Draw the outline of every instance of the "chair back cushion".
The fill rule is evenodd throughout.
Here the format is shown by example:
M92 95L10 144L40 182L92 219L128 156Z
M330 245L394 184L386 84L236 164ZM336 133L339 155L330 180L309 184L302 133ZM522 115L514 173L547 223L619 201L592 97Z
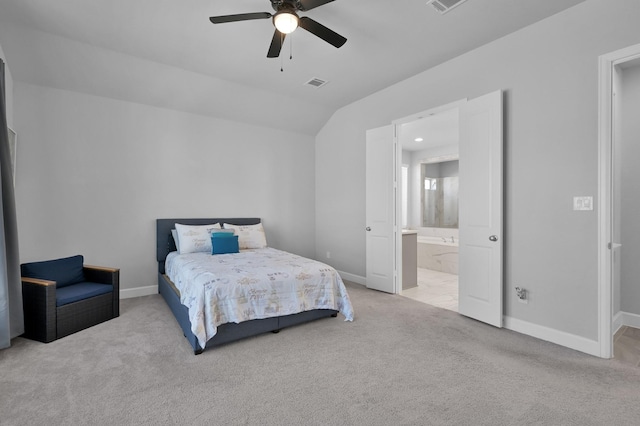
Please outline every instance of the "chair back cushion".
M35 278L56 281L56 287L60 288L77 283L85 281L83 266L84 260L82 254L70 257L53 260L27 263L21 265L21 276L26 277Z

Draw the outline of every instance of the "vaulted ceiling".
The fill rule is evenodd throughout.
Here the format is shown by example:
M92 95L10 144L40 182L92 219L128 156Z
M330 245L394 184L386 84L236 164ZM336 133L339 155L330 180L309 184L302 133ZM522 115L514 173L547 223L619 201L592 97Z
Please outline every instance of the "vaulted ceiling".
M337 0L301 14L310 17L347 38L347 43L338 49L300 28L287 38L280 58L266 58L274 29L270 19L212 25L209 16L255 12L273 12L270 0L134 0L0 0L0 40L13 76L16 81L124 100L315 135L337 109L427 69L575 5L585 0L469 0L442 16L424 0ZM328 84L316 89L303 83L313 78L327 80Z

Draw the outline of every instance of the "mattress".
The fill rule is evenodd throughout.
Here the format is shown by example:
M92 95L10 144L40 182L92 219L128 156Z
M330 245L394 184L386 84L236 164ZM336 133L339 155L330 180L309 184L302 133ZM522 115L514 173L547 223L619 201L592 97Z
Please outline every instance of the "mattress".
M214 255L207 253L179 254L173 251L166 257L165 270L167 275L179 291L181 303L187 307L192 330L201 347L205 347L207 341L217 333L217 326L227 323L238 323L251 320L288 315L316 309L329 309L339 311L347 321L352 321L354 315L352 306L342 279L335 269L326 264L273 248L243 250L239 253Z

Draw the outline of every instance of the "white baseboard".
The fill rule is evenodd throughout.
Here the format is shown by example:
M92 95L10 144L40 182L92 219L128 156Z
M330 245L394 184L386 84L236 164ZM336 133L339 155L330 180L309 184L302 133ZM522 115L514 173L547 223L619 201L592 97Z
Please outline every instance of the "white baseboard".
M514 331L563 346L598 357L600 357L600 346L598 341L592 340L579 336L524 321L510 317L504 316L504 327L510 330Z
M159 293L158 292L158 286L157 285L153 286L149 286L141 287L126 289L120 289L120 299L124 299L145 296Z
M340 271L337 271L343 280L345 280L356 283L362 285L366 285L366 281L365 277L360 276L353 274Z
M619 311L614 317L613 327L614 333L619 330L619 328L623 326L627 326L635 328L640 328L640 315L626 312Z

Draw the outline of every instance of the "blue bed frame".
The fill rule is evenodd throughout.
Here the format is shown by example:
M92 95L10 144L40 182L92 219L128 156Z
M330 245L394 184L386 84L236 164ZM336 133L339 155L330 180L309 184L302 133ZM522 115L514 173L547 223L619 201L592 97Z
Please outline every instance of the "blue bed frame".
M217 223L227 223L237 225L251 225L260 223L260 218L216 218L196 219L192 218L182 219L157 219L157 250L158 272L158 290L173 313L185 336L193 348L195 355L202 353L204 349L252 336L268 332L276 333L283 328L327 317L336 317L338 312L334 310L328 310L324 309L307 311L291 315L262 319L258 319L240 323L231 323L223 324L217 327L217 334L207 342L205 348L201 347L196 337L191 330L191 326L188 316L188 309L180 303L180 298L173 285L165 274L165 261L167 254L177 250L170 230L175 228L175 223L190 225L203 225Z

